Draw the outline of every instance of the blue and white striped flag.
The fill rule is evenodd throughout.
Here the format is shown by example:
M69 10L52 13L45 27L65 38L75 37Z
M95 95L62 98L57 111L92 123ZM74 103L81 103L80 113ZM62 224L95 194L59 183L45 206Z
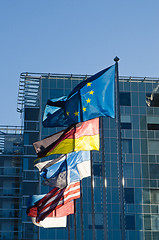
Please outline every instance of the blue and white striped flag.
M69 184L73 182L79 181L86 177L88 177L91 175L90 166L90 151L81 151L77 152L73 152L65 155L61 155L60 157L56 159L38 163L35 166L39 169L41 177L42 175L44 179L43 185L47 185L53 187L57 187L62 189Z

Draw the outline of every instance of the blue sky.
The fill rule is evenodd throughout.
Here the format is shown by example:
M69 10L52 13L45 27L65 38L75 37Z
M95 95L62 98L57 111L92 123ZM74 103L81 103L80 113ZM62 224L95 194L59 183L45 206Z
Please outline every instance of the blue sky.
M113 60L116 55L120 58L119 67L119 74L124 76L159 77L159 1L155 0L151 1L147 0L135 0L131 1L127 0L79 0L0 0L0 69L1 73L0 102L0 125L11 125L13 126L21 124L20 115L16 112L18 92L19 78L21 72L41 72L62 73L85 74L93 74L113 64Z

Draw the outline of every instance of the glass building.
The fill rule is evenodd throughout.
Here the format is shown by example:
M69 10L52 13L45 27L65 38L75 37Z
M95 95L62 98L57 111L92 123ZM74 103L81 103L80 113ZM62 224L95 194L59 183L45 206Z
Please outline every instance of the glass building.
M22 127L0 126L0 239L5 240L9 239L16 240L22 239L22 227L21 223L22 219L22 171L23 149L23 131Z
M100 140L101 144L100 151L92 151L92 163L91 168L92 176L82 180L81 189L81 198L76 201L76 214L70 215L67 219L67 228L48 228L50 229L39 228L31 223L30 219L26 214L26 206L29 195L46 193L51 189L41 184L38 171L34 167L34 161L36 158L32 143L61 130L63 128L42 128L42 118L45 106L48 99L63 96L67 96L74 87L80 82L86 79L88 75L70 75L38 73L21 73L20 78L17 109L22 115L24 122L24 150L22 170L22 239L57 239L61 240L66 239L73 239L84 240L92 239L123 240L121 229L124 229L125 240L159 240L159 135L159 104L158 79L150 78L119 77L120 97L121 129L123 177L122 182L124 191L121 197L119 193L119 170L117 146L117 127L116 120L105 116L100 122L101 126L100 131ZM121 201L123 201L124 207L121 211ZM50 159L58 157L53 155L48 158Z

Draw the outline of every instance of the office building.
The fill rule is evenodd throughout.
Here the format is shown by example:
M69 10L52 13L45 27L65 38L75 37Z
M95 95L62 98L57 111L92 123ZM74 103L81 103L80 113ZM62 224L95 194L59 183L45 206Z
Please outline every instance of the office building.
M23 130L21 127L13 126L0 126L0 239L5 240L11 239L16 240L22 239L22 227L21 223L22 219L22 176L23 142Z
M76 214L68 216L67 228L54 228L46 229L37 227L30 222L30 218L25 214L28 197L32 194L42 194L49 191L49 187L43 186L39 177L39 174L34 167L34 161L36 158L32 143L36 141L44 138L62 129L63 128L42 128L42 118L45 106L48 99L63 96L67 96L74 87L80 82L86 79L88 75L73 75L34 73L21 73L20 78L18 101L18 111L22 114L24 121L24 146L22 188L22 239L61 239L74 239L107 239L109 240L122 239L121 228L125 229L125 235L127 240L159 240L159 210L158 206L159 202L159 128L158 79L150 78L126 77L120 77L120 100L121 122L123 177L122 182L124 189L124 196L119 196L119 171L117 145L117 137L116 120L108 117L103 117L103 127L101 128L101 148L99 152L93 151L92 158L92 168L93 176L82 180L82 197L76 201ZM121 216L120 204L122 200L125 205ZM52 155L49 159L56 157ZM105 145L102 149L102 143Z

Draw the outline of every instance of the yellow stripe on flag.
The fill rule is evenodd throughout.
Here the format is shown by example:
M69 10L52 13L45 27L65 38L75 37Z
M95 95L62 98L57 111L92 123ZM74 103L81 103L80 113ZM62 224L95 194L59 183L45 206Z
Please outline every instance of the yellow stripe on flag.
M77 139L65 139L56 146L52 151L48 152L45 156L48 156L54 154L65 154L76 151L82 151L99 150L99 134L91 136L83 136Z

